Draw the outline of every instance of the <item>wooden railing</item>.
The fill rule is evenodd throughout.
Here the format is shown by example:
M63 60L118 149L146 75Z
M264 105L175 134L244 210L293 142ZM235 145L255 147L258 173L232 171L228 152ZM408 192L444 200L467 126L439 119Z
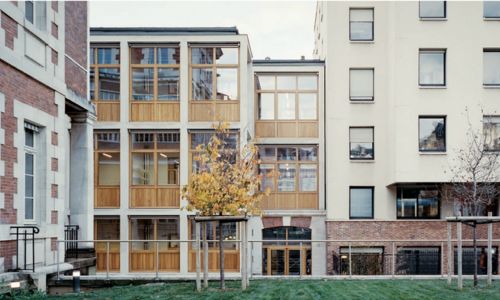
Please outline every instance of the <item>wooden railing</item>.
M131 186L130 189L130 208L179 208L180 204L180 186L164 187L151 187Z
M300 192L302 193L273 193L268 196L264 196L261 202L261 209L266 210L283 210L306 209L318 209L318 196L317 192L311 193Z
M132 102L131 105L130 120L135 122L136 121L165 121L178 122L180 119L180 103L177 101L173 101L169 102L165 101L166 102Z
M94 208L120 208L120 187L116 186L108 187L101 186L95 187L94 202Z
M235 122L239 121L240 117L240 101L231 101L212 100L208 101L190 101L189 116L189 121L205 121L210 122L215 121L222 120L230 122Z
M279 138L318 138L319 134L317 121L255 121L255 134L257 138L261 137L262 138L278 137Z

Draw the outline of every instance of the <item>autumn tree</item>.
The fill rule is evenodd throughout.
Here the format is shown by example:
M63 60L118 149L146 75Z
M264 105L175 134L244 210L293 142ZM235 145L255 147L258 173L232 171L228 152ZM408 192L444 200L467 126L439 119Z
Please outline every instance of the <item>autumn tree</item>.
M183 187L182 196L188 201L187 210L195 212L200 216L246 216L259 213L260 201L264 194L269 193L268 191L262 192L260 188L262 176L258 174L258 158L257 147L251 144L246 144L242 149L228 142L231 133L226 123L214 124L214 133L207 144L197 146L194 161L197 170L191 175L189 184ZM224 276L224 255L222 223L219 219L219 239L221 289L225 289Z
M487 214L488 210L493 207L499 196L499 182L500 178L499 174L500 168L499 157L500 151L492 151L498 141L493 141L492 130L488 127L492 124L485 123L482 130L475 130L469 118L468 110L466 109L468 124L468 128L465 134L465 144L463 148L457 149L456 155L451 162L449 169L451 177L451 182L445 188L443 195L449 201L454 203L455 211L463 216L482 216ZM472 226L473 232L474 258L474 286L477 286L477 264L476 223L470 224L464 223Z

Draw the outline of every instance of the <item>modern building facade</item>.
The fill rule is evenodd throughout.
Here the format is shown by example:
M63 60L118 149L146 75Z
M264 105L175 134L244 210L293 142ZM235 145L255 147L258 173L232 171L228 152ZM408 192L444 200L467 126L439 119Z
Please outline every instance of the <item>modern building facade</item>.
M87 94L87 2L42 1L9 1L0 3L0 128L0 273L28 269L44 273L50 272L44 267L64 260L64 245L55 241L64 239L65 224L79 225L80 239L92 239L92 207L88 200L93 198L92 173L92 125L95 115ZM29 242L32 231L36 230L34 245Z
M500 22L500 2L410 1L336 2L318 2L315 20L315 57L326 61L325 139L327 196L327 238L333 240L345 240L330 244L327 254L329 274L346 274L348 255L354 258L353 274L389 274L393 271L400 274L445 274L448 258L446 244L447 231L445 217L456 214L453 202L444 201L443 183L450 182L453 175L448 168L456 161L458 150L467 146L467 133L471 130L492 137L485 146L493 151L499 151L498 140L500 85ZM404 255L411 255L426 262L426 266L403 263ZM484 210L499 215L498 201ZM494 238L499 239L500 226L494 228ZM496 254L499 246L497 242L494 249ZM472 238L468 230L465 237ZM360 240L357 244L346 242ZM498 261L493 270L498 270ZM480 236L486 238L484 230Z

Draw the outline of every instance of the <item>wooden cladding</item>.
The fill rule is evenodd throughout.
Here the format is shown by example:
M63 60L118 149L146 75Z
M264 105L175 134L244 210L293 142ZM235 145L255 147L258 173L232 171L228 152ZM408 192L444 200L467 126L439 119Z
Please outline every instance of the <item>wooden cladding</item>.
M120 187L95 187L95 191L94 208L120 208Z
M131 187L130 190L130 208L179 208L180 204L180 188L178 187L154 188L142 187Z
M156 272L156 255L155 251L133 251L130 253L129 268L131 272ZM167 251L158 251L158 272L180 272L180 250L169 250Z
M239 272L240 268L240 250L234 250L224 249L224 266L226 272ZM209 272L218 272L220 264L219 256L219 250L209 249L208 258L208 268ZM189 272L196 272L196 250L189 250ZM203 271L204 265L204 258L203 251L202 249L201 262L201 268Z
M116 242L109 242L109 252L107 249L107 243L103 242L95 242L96 260L96 268L97 272L105 272L109 270L109 272L120 272L120 243ZM108 259L108 253L109 255L109 262Z
M131 113L130 117L131 121L137 122L158 121L167 121L178 122L180 119L180 106L179 102L170 102L166 103L162 102L153 103L145 102L131 102Z
M118 131L97 131L94 135L94 208L120 208L120 135Z
M240 115L240 101L220 101L214 100L212 101L190 101L189 112L189 121L207 121L207 122L223 120L229 122L235 122L239 121Z
M279 121L255 121L255 131L256 137L263 138L271 138L275 137L284 138L318 138L318 122L296 121L291 122Z
M287 194L276 193L272 193L268 196L264 196L261 202L261 209L266 210L286 210L309 209L318 209L318 193L303 193L295 194L297 193Z

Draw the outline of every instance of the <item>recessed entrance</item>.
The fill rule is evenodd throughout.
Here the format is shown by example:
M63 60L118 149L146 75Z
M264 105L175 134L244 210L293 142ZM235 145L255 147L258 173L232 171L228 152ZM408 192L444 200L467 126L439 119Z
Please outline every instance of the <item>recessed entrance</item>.
M263 248L263 275L311 275L311 246L310 242L298 242L301 240L311 240L311 231L309 228L291 227L275 227L263 229L263 239L269 241L264 243ZM271 241L276 239L276 242Z

